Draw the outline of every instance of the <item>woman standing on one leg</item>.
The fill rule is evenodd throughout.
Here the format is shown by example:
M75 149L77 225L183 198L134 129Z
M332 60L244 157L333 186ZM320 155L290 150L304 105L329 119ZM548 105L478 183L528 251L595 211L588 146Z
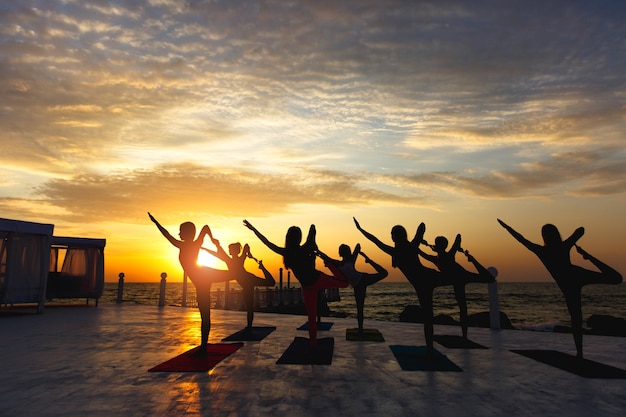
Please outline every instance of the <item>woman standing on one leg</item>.
M571 317L572 331L578 358L583 358L582 310L581 291L583 286L591 284L618 284L622 282L622 277L620 273L592 256L575 244L584 235L584 227L577 228L567 240L562 240L559 230L553 224L547 224L542 227L543 246L530 241L498 218L498 221L511 235L539 258L553 278L563 293ZM601 271L599 272L585 269L571 263L570 253L572 246L576 246L577 252L581 254L584 259L588 260Z
M405 227L398 225L392 227L391 236L395 246L387 245L373 235L362 228L356 219L354 219L355 225L360 232L383 251L392 257L392 267L399 268L414 288L417 294L424 319L424 333L429 355L433 354L434 329L433 320L433 288L444 285L451 285L451 282L447 282L438 271L424 266L419 259L419 247L422 242L425 231L425 224L421 223L418 227L414 238L409 242Z
M270 249L276 253L283 256L285 266L293 271L294 275L301 285L304 302L307 313L310 344L313 349L317 345L317 304L318 290L328 288L345 288L350 284L337 268L330 262L325 265L332 271L333 277L315 269L315 263L317 252L317 245L315 241L316 233L315 225L311 225L305 243L301 245L302 237L302 230L296 226L292 226L288 229L285 240L285 247L281 247L271 242L246 220L244 220L244 225L255 233L258 238Z
M254 291L255 287L260 286L270 287L275 285L275 280L271 274L265 267L262 262L255 259L251 254L249 245L247 243L242 247L239 242L230 244L228 247L229 253L227 254L221 246L218 240L209 235L216 248L216 252L202 247L202 249L225 262L232 277L242 287L244 299L247 310L247 327L251 329L254 316ZM258 264L263 273L265 278L260 278L245 270L244 265L246 258L254 259Z
M211 290L211 284L217 282L230 281L230 273L227 271L220 270L198 265L198 257L199 251L203 243L204 237L211 234L209 227L205 224L196 239L196 226L191 222L185 222L180 225L179 235L181 240L175 238L148 212L149 217L155 224L164 237L174 246L179 248L179 261L183 269L186 276L188 276L196 289L197 302L201 318L201 342L200 347L197 352L198 355L206 355L211 324L210 320L211 300L210 294Z
M478 273L473 273L465 269L455 261L456 252L463 252L461 245L461 235L457 234L455 241L449 251L446 251L448 244L447 238L439 235L435 240L435 244L430 247L438 254L435 256L425 253L420 250L420 255L437 266L440 272L447 276L453 283L455 298L459 307L460 319L463 339L467 339L468 329L468 322L466 291L465 288L468 283L490 283L496 279L467 251L464 252L468 259L477 269Z
M367 287L374 284L387 277L388 271L384 268L369 258L365 253L361 252L361 246L357 243L353 253L347 244L341 244L338 251L342 260L332 260L337 266L342 273L348 280L353 288L357 309L357 315L358 329L359 333L363 333L364 309L364 305ZM376 271L376 273L365 273L356 270L355 265L358 255L364 256L365 262L370 264Z

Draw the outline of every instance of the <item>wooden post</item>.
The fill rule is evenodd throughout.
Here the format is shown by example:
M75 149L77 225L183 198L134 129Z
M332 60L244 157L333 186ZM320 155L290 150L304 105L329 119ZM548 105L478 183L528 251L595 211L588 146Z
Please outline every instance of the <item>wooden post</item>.
M117 302L118 304L122 303L123 299L123 295L124 281L125 274L121 271L119 274L118 286L117 293Z
M161 273L160 290L159 303L159 307L163 307L165 304L165 300L166 280L167 275L165 272Z
M282 266L279 270L279 305L282 306L283 304L283 270Z

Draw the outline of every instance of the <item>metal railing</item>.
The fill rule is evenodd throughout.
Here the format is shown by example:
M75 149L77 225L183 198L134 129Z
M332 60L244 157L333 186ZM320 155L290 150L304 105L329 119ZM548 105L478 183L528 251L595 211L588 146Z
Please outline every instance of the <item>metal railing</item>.
M254 295L254 310L262 310L287 306L303 305L302 289L298 287L290 287L290 271L287 275L287 287L283 287L283 269L280 267L278 287L270 287L255 288ZM212 308L230 310L246 310L242 289L232 289L226 284L224 290L219 288L211 292ZM493 331L501 329L497 286L497 280L488 284L490 327ZM197 307L195 288L191 285L192 290L188 292L186 278L183 283L182 301L181 306L186 307ZM339 288L324 289L324 296L327 302L333 302L340 301ZM167 274L161 273L159 300L158 304L160 307L165 306L166 279ZM119 273L117 303L121 303L123 299L124 279L124 273ZM492 274L496 277L498 272L493 268Z
M283 286L283 268L279 272L279 281L277 287L257 287L254 291L254 309L259 310L288 306L303 305L302 287L290 287L290 270L287 274L287 287ZM243 290L231 288L226 282L224 289L218 288L211 291L212 308L231 310L246 310ZM194 285L187 286L187 277L184 277L181 305L185 307L197 307L197 300ZM158 306L166 306L167 273L163 272L160 276L160 284ZM340 301L339 288L323 289L324 297L327 302ZM120 272L118 281L117 296L117 303L123 303L124 282L125 274Z

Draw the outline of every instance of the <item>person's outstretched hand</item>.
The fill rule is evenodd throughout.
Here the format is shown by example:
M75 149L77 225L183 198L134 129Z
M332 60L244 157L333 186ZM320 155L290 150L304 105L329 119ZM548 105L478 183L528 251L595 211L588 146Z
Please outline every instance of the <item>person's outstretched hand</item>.
M353 217L353 222L354 220L355 225L357 228L358 229L359 229L360 231L361 227L359 223L355 217Z
M148 212L148 215L151 221L155 223L157 222L155 218L152 216L150 212Z
M575 245L576 250L585 260L589 259L589 254L583 249L578 245Z
M245 219L243 221L244 226L253 231L256 230L252 224L250 223Z

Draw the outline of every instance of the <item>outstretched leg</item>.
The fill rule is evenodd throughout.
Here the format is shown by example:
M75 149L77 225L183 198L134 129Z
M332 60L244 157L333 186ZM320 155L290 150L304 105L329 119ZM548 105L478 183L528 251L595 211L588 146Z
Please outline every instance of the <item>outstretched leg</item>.
M332 272L332 277L319 271L319 276L316 284L320 289L327 288L343 288L348 287L350 283L348 279L337 267L334 261L320 250L315 253L324 260L324 265ZM321 280L324 283L320 283Z
M467 282L482 283L490 283L495 281L495 277L491 275L491 273L471 255L467 251L466 254L469 262L473 264L476 269L478 274L468 272L467 277Z
M622 275L614 269L599 260L581 248L580 246L576 245L576 249L578 253L582 255L583 259L588 260L601 271L601 274L594 275L594 279L587 283L599 283L614 284L618 284L622 282Z
M272 275L263 264L262 261L259 261L258 264L263 273L265 278L265 283L264 281L263 286L273 287L276 283L274 278Z
M225 270L220 270L204 266L201 268L202 274L202 279L208 281L209 283L213 283L224 282L229 281L233 279L231 271Z
M367 273L363 273L362 280L366 280L365 281L366 286L371 285L383 279L388 276L388 271L380 265L375 262L368 257L365 253L361 252L360 253L364 258L366 263L370 264L377 272L374 274Z

